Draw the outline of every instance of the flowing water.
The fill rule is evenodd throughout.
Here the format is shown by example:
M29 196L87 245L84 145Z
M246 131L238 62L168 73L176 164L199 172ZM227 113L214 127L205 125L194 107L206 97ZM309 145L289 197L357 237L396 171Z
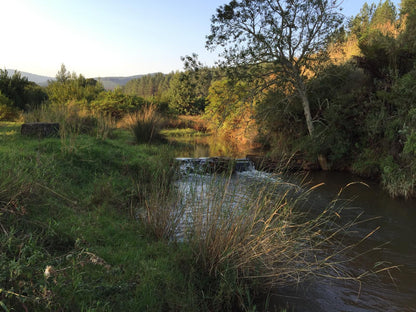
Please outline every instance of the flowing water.
M362 213L361 220L368 219L369 221L357 224L347 239L352 242L360 240L375 229L379 229L363 243L344 257L350 258L356 255L362 255L345 265L343 271L353 276L357 276L365 272L376 271L382 267L391 266L396 268L376 274L369 274L359 282L324 278L317 278L289 289L279 289L272 292L271 301L287 302L288 311L349 311L353 312L374 311L416 311L416 200L391 199L375 182L367 181L347 173L327 172L313 172L308 175L307 179L313 185L325 183L310 195L311 206L318 211L324 207L336 197L341 188L344 188L340 199L348 199L347 205L352 218ZM243 185L251 180L271 179L270 175L259 172L252 168L247 167L244 171L234 175L234 183ZM185 157L218 156L219 154L213 155L208 147L194 144L192 148L186 151L180 156ZM344 187L350 183L364 181L367 185L359 183ZM236 152L227 155L237 155L241 157L241 153Z
M367 270L377 270L376 264L388 266L399 266L395 269L368 276L362 280L361 284L336 280L317 279L301 287L296 291L292 291L291 295L297 299L290 300L295 307L295 311L349 311L353 312L374 311L416 311L416 200L391 199L376 182L364 181L369 185L356 184L346 189L340 197L353 200L347 205L354 207L351 211L351 216L362 213L361 219L376 219L362 223L354 228L356 232L351 234L351 240L355 240L365 236L372 231L380 227L366 242L354 250L355 254L366 253L350 263L345 268L346 272L356 276ZM326 183L310 196L317 207L324 205L332 199L343 186L355 181L362 181L362 179L345 173L327 172L314 172L310 176L312 183Z

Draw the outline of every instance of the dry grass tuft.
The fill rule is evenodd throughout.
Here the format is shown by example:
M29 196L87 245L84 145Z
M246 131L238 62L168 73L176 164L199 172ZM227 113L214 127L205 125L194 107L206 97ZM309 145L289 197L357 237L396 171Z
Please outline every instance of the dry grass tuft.
M149 104L151 105L144 106L141 110L127 115L118 123L118 127L131 130L135 138L137 144L147 143L149 144L155 141L159 141L163 139L160 133L164 121L162 117L158 111L156 105Z

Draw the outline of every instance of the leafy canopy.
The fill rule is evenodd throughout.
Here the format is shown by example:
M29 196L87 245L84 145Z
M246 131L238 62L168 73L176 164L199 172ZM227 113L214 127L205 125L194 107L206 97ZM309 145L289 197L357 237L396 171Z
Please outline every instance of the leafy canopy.
M328 57L325 49L329 42L332 34L342 24L342 17L337 0L312 0L308 1L296 0L232 0L229 4L219 7L211 22L211 33L208 37L206 44L208 49L221 48L220 54L223 58L222 65L231 69L240 79L245 76L259 82L257 86L264 90L272 86L283 85L291 92L296 94L301 98L307 127L310 136L314 136L314 127L306 87L307 79L319 70L317 69L324 64Z
M330 36L337 27L341 25L342 17L339 11L338 1L320 0L309 1L293 0L281 0L277 1L267 0L232 0L229 4L219 7L216 14L211 19L211 33L207 38L206 47L212 50L219 47L223 50L220 54L224 59L223 65L242 66L269 65L272 73L285 73L279 78L284 78L296 85L299 78L305 76L307 71L319 65Z

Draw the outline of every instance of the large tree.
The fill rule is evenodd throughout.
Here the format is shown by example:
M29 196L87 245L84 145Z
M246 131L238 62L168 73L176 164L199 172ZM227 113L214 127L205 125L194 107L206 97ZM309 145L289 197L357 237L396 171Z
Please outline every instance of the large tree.
M306 124L310 136L314 136L314 127L310 109L306 85L307 80L326 59L325 48L333 32L343 23L338 0L233 0L228 4L220 6L211 21L211 33L207 38L207 49L221 48L222 65L241 70L246 69L258 79L263 78L263 88L274 85L284 85L296 93L302 101Z

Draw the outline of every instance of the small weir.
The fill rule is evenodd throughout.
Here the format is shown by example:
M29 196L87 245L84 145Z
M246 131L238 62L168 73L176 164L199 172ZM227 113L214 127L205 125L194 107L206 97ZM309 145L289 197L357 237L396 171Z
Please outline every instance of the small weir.
M254 164L250 160L246 158L238 159L234 159L226 157L203 157L199 158L175 158L180 164L180 169L181 173L185 174L194 173L204 174L221 173L229 173L251 171L255 171Z

